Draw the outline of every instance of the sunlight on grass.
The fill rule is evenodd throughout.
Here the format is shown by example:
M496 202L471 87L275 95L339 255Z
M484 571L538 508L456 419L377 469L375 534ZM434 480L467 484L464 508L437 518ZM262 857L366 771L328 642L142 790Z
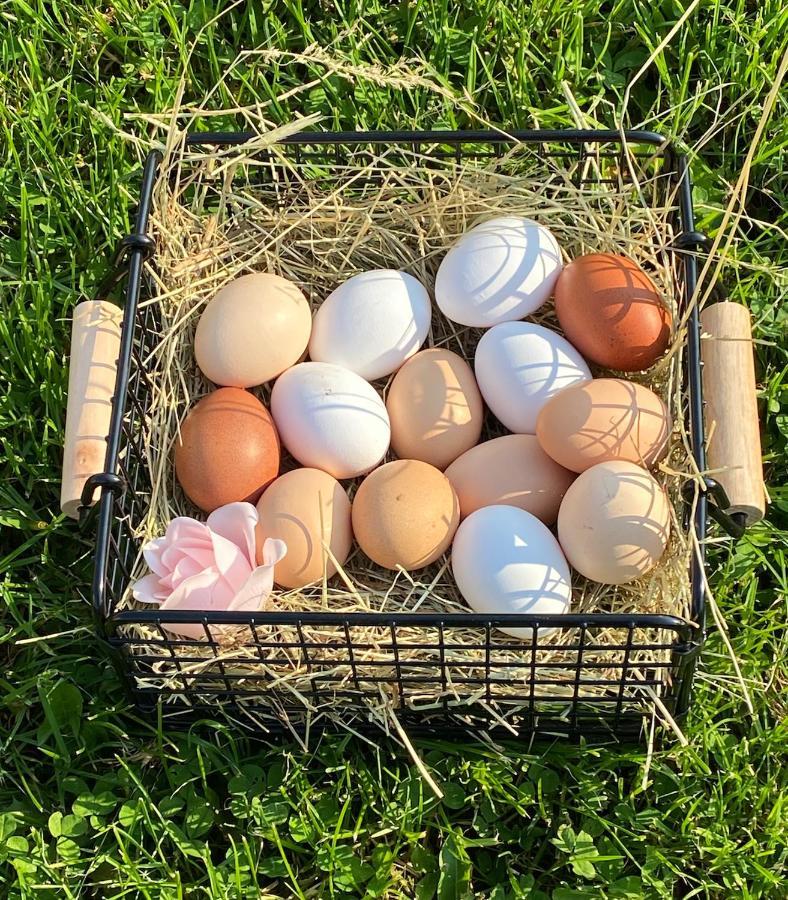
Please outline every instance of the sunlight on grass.
M313 740L308 755L294 741L253 742L223 720L189 734L166 732L129 714L115 670L99 654L84 593L90 581L92 536L57 513L70 310L99 284L128 221L139 186L140 161L115 129L150 134L145 117L172 105L192 42L186 97L198 98L215 85L215 109L237 102L267 104L265 116L278 124L317 113L322 128L473 127L475 108L504 127L615 126L627 83L687 9L688 3L625 0L604 4L575 0L384 3L380 0L283 0L276 4L241 4L216 22L213 3L125 0L111 4L9 0L0 11L0 437L3 463L0 481L0 896L14 898L467 897L517 898L780 897L788 843L784 749L788 740L786 641L788 490L788 361L785 345L788 119L784 92L752 161L746 213L731 251L738 264L725 285L732 299L748 302L755 320L771 510L736 547L719 540L712 555L713 586L756 711L749 716L728 655L714 631L704 651L692 715L682 726L690 745L656 747L644 789L645 749L608 746L460 746L437 737L412 741L445 796L439 802L410 759L392 744L375 748L346 735ZM699 154L693 165L699 227L712 233L720 223L788 40L788 8L779 0L701 4L632 90L626 123L667 133ZM293 64L286 54L313 45L354 65L408 65L466 97L466 112L418 84L406 92L365 80L356 84ZM265 64L249 56L222 81L240 49L278 48ZM306 84L306 92L281 100L286 89ZM212 128L238 126L218 116Z

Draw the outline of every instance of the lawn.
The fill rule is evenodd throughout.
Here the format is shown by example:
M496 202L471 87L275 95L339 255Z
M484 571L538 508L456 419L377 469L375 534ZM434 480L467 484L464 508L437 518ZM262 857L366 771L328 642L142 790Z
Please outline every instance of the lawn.
M686 0L534 0L530 3L354 0L243 2L214 23L211 3L8 0L0 6L0 298L0 438L3 462L0 483L0 897L83 898L433 897L553 898L785 897L788 856L786 602L788 595L788 364L784 309L788 188L788 106L784 92L753 154L744 220L732 249L738 263L726 286L755 316L766 464L772 502L767 518L737 544L720 540L712 552L712 584L753 710L718 631L711 627L685 732L687 748L669 738L654 750L610 745L513 745L504 757L481 746L422 740L416 746L446 795L436 800L406 753L382 741L377 748L346 736L326 736L304 753L295 742L269 745L242 738L221 720L187 734L171 734L129 712L115 674L97 650L84 593L90 579L92 536L58 513L69 313L101 280L113 248L128 228L141 173L138 152L117 130L148 134L145 123L126 114L160 112L173 102L184 70L186 97L202 97L242 49L265 47L299 51L314 45L351 64L389 66L403 59L446 91L319 78L323 68L270 59L235 69L226 90L246 102L269 99L317 77L316 86L270 108L272 122L318 112L322 128L460 127L473 125L470 104L505 127L567 127L581 114L590 125L615 126L627 95L626 123L661 131L699 152L695 167L700 226L713 233L727 204L788 43L788 8L781 0L701 2L628 91L629 82L688 7ZM449 91L467 94L463 113L449 100Z

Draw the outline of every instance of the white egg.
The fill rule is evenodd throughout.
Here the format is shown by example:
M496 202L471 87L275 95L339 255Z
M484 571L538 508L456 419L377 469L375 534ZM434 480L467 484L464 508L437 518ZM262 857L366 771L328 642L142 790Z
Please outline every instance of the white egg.
M524 322L507 322L495 326L484 334L477 345L475 356L475 372L479 388L485 401L493 413L508 430L514 433L535 434L538 414L549 399L567 386L591 379L590 370L577 350L560 335L542 326Z
M427 337L431 318L431 302L426 288L414 277L401 271L385 269L365 272L352 277L334 290L325 300L315 314L309 348L312 361L333 363L342 366L371 381L391 374L419 349Z
M559 244L549 230L530 219L508 216L491 220L471 229L451 248L441 263L436 277L435 288L436 304L448 319L463 325L486 328L503 322L521 319L537 310L550 297L563 266Z
M388 449L390 441L390 422L384 403L372 386L357 374L334 364L308 362L297 365L283 373L275 383L271 397L271 410L281 441L287 449L302 465L323 470L338 479L352 478L370 471L381 461Z
M530 513L515 507L494 505L476 510L461 523L454 538L452 549L452 567L454 578L463 597L474 611L487 614L563 614L569 611L571 600L571 578L569 566L556 539L546 526ZM500 630L515 637L528 639L532 637L532 628L501 628ZM539 627L539 639L557 629Z

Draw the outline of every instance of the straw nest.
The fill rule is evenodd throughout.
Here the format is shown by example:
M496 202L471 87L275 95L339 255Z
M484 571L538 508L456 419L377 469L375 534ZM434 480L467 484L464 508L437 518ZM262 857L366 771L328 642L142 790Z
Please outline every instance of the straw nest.
M143 429L151 484L147 514L132 526L141 542L161 534L173 515L198 515L175 482L171 454L186 410L212 388L194 365L193 336L201 311L221 286L245 272L269 270L297 282L315 309L333 288L353 274L373 268L402 268L432 289L438 265L451 244L473 224L504 213L535 218L553 231L568 259L585 252L610 250L630 254L653 276L679 324L676 259L669 249L675 201L659 177L660 160L651 156L574 155L546 160L526 145L476 148L459 159L449 148L364 146L352 154L313 147L299 155L274 143L279 134L268 134L241 148L196 148L171 140L156 189L152 221L157 251L149 271L154 297L145 300L158 324L156 340L144 350L144 366L154 388ZM380 680L362 685L379 699L367 702L367 715L386 719L385 709L401 708L396 675L433 676L431 683L410 686L404 708L439 708L477 699L500 721L523 704L524 683L536 676L575 686L578 634L573 628L539 639L535 669L531 667L530 646L492 630L490 655L483 650L485 630L446 630L445 679L440 676L438 650L409 645L437 643L436 629L398 628L398 660L393 659L390 629L352 627L357 676L373 675ZM176 698L197 679L214 672L217 690L232 676L234 691L268 691L273 715L302 703L307 716L336 716L354 704L355 678L348 664L344 628L244 628L213 643L181 642L164 648L161 629L129 623L122 628L151 663L139 678L141 687L154 687ZM448 557L416 574L378 569L357 548L338 576L311 588L274 595L272 609L296 611L453 613L469 611L452 580ZM689 615L688 567L692 540L677 513L668 549L659 565L639 582L617 588L573 577L573 611ZM634 377L663 396L674 422L669 453L656 473L680 511L680 487L693 474L686 433L681 379L683 328L680 324L671 353L651 371ZM604 628L594 634L595 649L584 652L584 664L593 663L592 678L620 680L622 656L623 631ZM472 362L480 332L450 323L435 310L427 346L449 348ZM668 650L632 654L625 697L636 697L638 684L654 678L652 662L669 660ZM492 700L480 684L491 662L496 683ZM551 304L532 318L558 330ZM640 632L634 639L669 644L673 635ZM580 684L580 697L598 695L603 686ZM296 645L303 637L311 647L308 667ZM539 687L539 694L567 695L566 686ZM483 439L503 432L490 418ZM136 578L145 572L141 556L133 569ZM264 660L252 637L267 643ZM316 673L325 692L313 695ZM134 608L129 590L120 607ZM256 391L267 404L269 387ZM385 394L387 382L375 385Z

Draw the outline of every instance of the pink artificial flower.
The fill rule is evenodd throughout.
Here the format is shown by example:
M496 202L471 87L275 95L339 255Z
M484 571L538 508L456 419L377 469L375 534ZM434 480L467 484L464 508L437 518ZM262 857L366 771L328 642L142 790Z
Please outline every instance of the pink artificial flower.
M259 611L265 608L273 586L274 566L285 556L287 549L284 541L268 538L263 545L263 565L256 567L255 546L255 527L259 519L255 506L245 502L235 502L216 509L205 522L186 517L177 517L170 522L164 537L152 540L143 547L143 556L151 572L132 585L133 596L137 602L159 604L161 610L218 611ZM194 639L205 637L205 630L200 623L162 625L170 632Z

